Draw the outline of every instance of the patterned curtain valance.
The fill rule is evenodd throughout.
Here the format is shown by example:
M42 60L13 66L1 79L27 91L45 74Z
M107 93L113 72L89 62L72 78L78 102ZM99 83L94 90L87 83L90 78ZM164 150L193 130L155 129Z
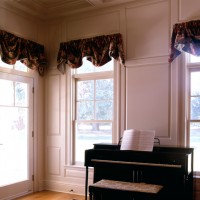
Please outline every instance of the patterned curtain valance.
M103 65L110 61L112 56L115 59L120 60L124 65L125 63L125 58L123 48L122 36L118 33L119 34L106 35L94 37L92 38L75 40L67 42L60 43L60 46L57 58L57 63L58 63L57 67L60 72L64 74L65 72L65 64L67 64L72 68L77 68L81 66L82 64L82 58L87 56L87 60L91 61L94 65L98 67Z
M195 21L190 21L182 23L175 24L173 27L173 30L171 38L171 44L170 53L169 62L171 62L179 55L183 52L183 51L191 54L196 56L200 56L200 20L193 20Z
M23 63L29 68L34 70L38 70L39 74L42 75L44 74L44 70L46 66L46 59L44 53L44 46L43 46L32 41L21 38L2 30L0 30L0 52L1 60L6 63L9 64L15 64L17 60L19 60Z

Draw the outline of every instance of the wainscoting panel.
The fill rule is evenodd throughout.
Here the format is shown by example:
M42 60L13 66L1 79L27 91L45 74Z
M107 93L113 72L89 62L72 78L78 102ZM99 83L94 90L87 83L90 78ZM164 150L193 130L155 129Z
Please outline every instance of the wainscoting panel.
M180 0L178 1L179 17L179 21L186 21L195 19L199 19L200 17L200 10L199 6L193 6L195 5L199 5L199 0L189 0L191 1L185 0Z
M162 64L162 58L160 63L139 65L134 65L134 60L131 68L130 64L126 69L126 113L127 129L149 129L156 130L156 136L160 138L162 144L176 144L177 135L175 123L178 110L173 108L177 102L177 88L176 78L177 72L175 66L173 69L167 62Z
M119 11L114 12L113 10L113 12L105 13L98 15L97 14L92 16L93 17L85 17L78 20L73 20L67 24L67 34L68 40L85 38L97 36L107 34L111 34L119 32L119 15L120 15Z
M47 108L47 135L59 135L60 133L60 76L58 75L52 75L48 77L47 85L47 96L46 100Z
M58 175L56 176L60 175L60 171L61 155L61 149L57 147L48 147L47 150L47 174L50 175Z
M154 3L147 5L149 6L133 7L127 8L126 12L127 34L127 44L126 42L127 50L127 59L132 59L148 57L165 55L168 53L169 41L169 24L168 20L169 10L168 1L163 1L165 2Z

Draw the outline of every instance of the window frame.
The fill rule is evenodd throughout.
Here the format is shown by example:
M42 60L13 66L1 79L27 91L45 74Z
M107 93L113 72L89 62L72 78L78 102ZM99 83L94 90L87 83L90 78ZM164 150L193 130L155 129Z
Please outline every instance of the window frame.
M114 121L113 119L111 120L96 120L98 119L90 120L77 120L77 89L77 85L78 81L85 81L90 80L95 81L105 79L113 79L113 83L114 81L113 71L108 71L110 72L96 72L89 74L75 74L73 75L74 83L75 87L74 85L75 90L74 93L75 93L74 98L75 100L73 105L72 106L74 111L73 112L73 122L72 122L74 127L73 128L74 133L73 136L73 144L74 150L72 162L75 165L81 165L82 163L76 161L76 138L75 140L76 134L76 126L77 122L86 122L97 123L99 122L106 123L110 122L112 125L113 128ZM94 103L96 102L96 99L93 99ZM113 129L112 131L112 139L113 137ZM114 103L114 96L113 98L113 105ZM114 113L114 108L113 111ZM95 88L96 90L96 87ZM114 91L113 92L114 94Z
M66 100L66 108L67 112L66 117L66 158L65 160L66 166L81 167L83 166L83 163L79 164L81 163L76 164L74 161L75 146L73 145L75 142L74 140L75 134L73 134L75 130L75 110L74 104L75 100L75 80L74 78L81 80L81 77L84 77L84 79L91 78L92 74L90 73L85 73L80 75L78 74L74 74L75 69L73 69L68 66L67 65L66 76L66 95L67 93ZM121 73L122 65L118 62L120 61L113 60L114 68L113 66L113 71L103 72L95 72L96 76L98 79L113 76L114 90L114 94L113 101L114 99L113 115L113 124L112 143L115 143L119 142L121 125L119 119L120 121L120 117L121 103L120 105L121 99Z
M186 125L185 123L186 129L186 145L192 147L190 141L190 124L193 122L199 122L200 124L200 118L199 120L195 120L191 119L191 105L190 101L191 95L191 73L194 72L200 71L200 62L196 62L192 63L190 54L185 54L185 58L186 74L185 82L186 84L186 100L185 104L186 110ZM195 171L195 176L200 176L200 168L199 171Z
M29 97L28 102L29 100L29 105L26 107L29 108L28 117L29 118L28 133L32 133L32 131L36 130L35 135L36 138L37 136L37 129L34 122L35 120L35 116L34 114L37 109L37 105L35 105L35 95L33 91L33 88L37 88L35 86L35 81L38 75L39 74L36 74L34 70L31 70L27 69L27 72L15 69L14 65L10 65L13 67L11 68L4 67L0 62L0 71L2 75L6 77L6 80L11 80L15 82L19 82L26 83L29 85ZM35 140L30 134L30 136L27 142L28 142L28 150L30 154L27 159L28 159L28 173L29 179L28 177L29 183L25 180L22 185L22 183L16 183L6 186L5 190L8 191L12 191L12 187L13 189L14 187L17 192L17 187L21 193L23 188L25 188L24 192L26 192L28 187L29 187L29 184L33 190L33 187L37 186L37 181L33 183L31 178L34 173L36 181L37 179L38 174L34 167L36 166L34 161L37 160L37 155L35 154L35 150L37 149L35 144ZM10 188L9 190L7 189Z

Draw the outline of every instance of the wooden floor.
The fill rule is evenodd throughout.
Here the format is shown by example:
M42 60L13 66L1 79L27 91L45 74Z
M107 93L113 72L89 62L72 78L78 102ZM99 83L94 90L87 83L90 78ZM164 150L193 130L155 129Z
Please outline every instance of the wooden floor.
M26 196L15 199L16 200L84 200L85 198L85 196L77 195L73 194L63 193L51 191L44 191L40 192L37 192L32 194L26 195Z

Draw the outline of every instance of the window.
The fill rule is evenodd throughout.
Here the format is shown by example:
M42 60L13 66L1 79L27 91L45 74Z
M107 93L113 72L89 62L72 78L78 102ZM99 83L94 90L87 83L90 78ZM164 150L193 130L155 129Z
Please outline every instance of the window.
M71 107L72 105L72 124L73 128L71 129L72 137L72 164L82 165L84 161L84 153L86 149L93 148L93 143L112 143L116 137L113 137L115 123L114 122L115 102L116 96L114 93L115 84L114 71L114 65L116 61L112 60L103 66L99 67L95 67L92 63L88 61L84 57L83 64L80 68L76 69L71 69L72 73L72 88L71 93L73 97Z
M195 56L191 55L189 57L189 62L192 63L200 63L200 57Z
M8 69L12 69L16 71L28 72L29 71L27 66L25 65L21 62L19 60L17 61L16 62L14 65L10 65L6 63L5 63L1 60L1 56L0 59L0 68Z
M22 63L19 61L18 61L13 65L11 65L4 63L1 59L0 57L0 67L6 69L13 69L18 71L27 72L28 72L28 70L27 66L26 66Z
M34 79L31 77L27 77L24 72L28 72L27 67L24 65L18 62L14 65L8 65L0 61L0 119L1 123L0 130L0 153L1 157L0 166L0 199L7 199L7 197L33 190L33 180L32 182L33 166L34 162L33 161L33 144L34 146L32 134L34 124L33 123L33 98L34 98L32 90L33 89Z
M189 89L188 96L188 122L189 142L190 146L195 148L194 149L194 170L199 172L200 170L200 162L198 157L196 156L200 154L200 57L190 56L189 55L189 60L188 67L189 71L188 75L189 85L188 83Z

